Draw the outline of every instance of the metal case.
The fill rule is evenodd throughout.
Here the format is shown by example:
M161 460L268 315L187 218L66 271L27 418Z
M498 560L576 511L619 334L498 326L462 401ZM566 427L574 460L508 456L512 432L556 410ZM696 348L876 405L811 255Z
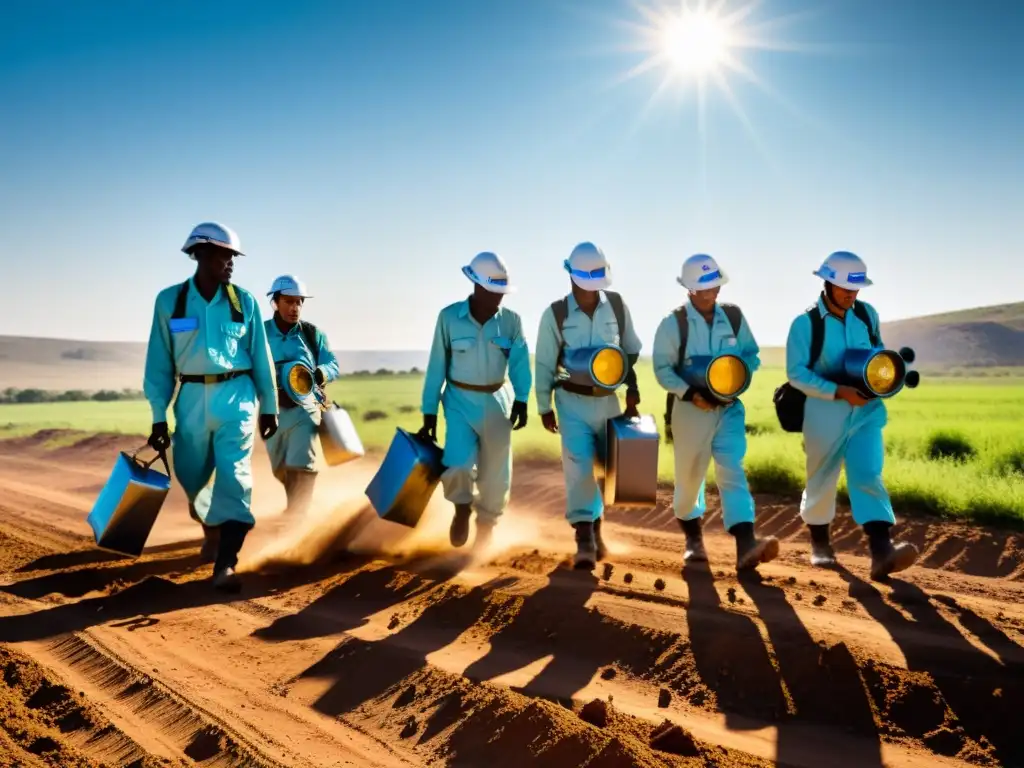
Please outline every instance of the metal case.
M365 450L354 424L348 412L335 404L321 413L321 422L318 429L324 460L328 466L336 466L365 456Z
M650 415L641 415L638 420L620 416L608 420L603 499L606 506L651 507L656 506L657 496L659 444L660 438L654 417Z
M378 471L366 489L366 494L377 513L383 519L411 527L417 525L439 482L444 468L442 463L443 451L437 444L421 438L397 427L396 434Z
M170 472L165 456L161 454L148 463L139 461L134 454L121 452L110 476L96 500L87 520L94 533L96 544L102 548L133 556L140 555L170 489ZM167 475L150 467L159 457L163 462Z

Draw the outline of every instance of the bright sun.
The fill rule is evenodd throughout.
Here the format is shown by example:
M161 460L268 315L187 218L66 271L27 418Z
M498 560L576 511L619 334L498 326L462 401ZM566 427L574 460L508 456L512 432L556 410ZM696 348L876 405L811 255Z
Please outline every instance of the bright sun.
M663 19L662 38L663 54L679 74L690 75L704 75L716 70L728 56L731 45L729 26L716 15L704 9L694 11L684 10L681 15Z

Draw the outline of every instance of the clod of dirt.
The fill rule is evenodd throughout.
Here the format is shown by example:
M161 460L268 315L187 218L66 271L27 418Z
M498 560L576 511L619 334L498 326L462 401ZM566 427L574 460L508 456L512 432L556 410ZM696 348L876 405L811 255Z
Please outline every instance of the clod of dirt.
M602 670L601 675L602 680L611 680L615 678L617 674L616 668L609 667Z
M721 578L725 577L725 572L723 571L716 571L715 576L719 578Z
M614 566L609 563L605 563L603 567L603 578L606 582L610 579L614 571Z
M819 594L815 596L813 603L816 606L821 606L827 601L827 596Z
M388 625L388 629L391 630L395 629L400 623L400 620L397 614L396 614L391 617Z
M732 603L736 603L737 599L736 589L734 587L730 587L727 591L727 596L731 604Z
M662 579L660 578L655 581L654 586L656 590L661 591L665 589L667 583Z
M855 600L849 599L844 599L842 602L842 607L850 610L854 610L857 604Z
M628 584L632 583L633 579L633 574L631 573L626 573L623 578L624 583Z
M532 551L532 555L535 556L539 555L539 549L535 549Z
M393 705L393 708L398 708L406 706L414 702L417 697L417 690L415 685L408 685L399 695L396 699Z
M659 751L682 756L693 757L700 756L700 751L692 736L678 725L666 720L651 733L650 746Z
M791 576L786 579L786 583L792 585L792 584L796 584L797 580L795 576Z
M609 708L607 703L599 699L594 699L583 706L579 713L579 717L584 721L598 727L606 727L609 719Z
M659 693L658 707L665 708L669 706L671 702L672 696L670 691L664 688L662 688Z
M801 601L802 599L802 595L801 593L797 593L794 595L794 599L797 601Z
M410 716L407 721L400 734L400 738L406 739L416 734L418 728L418 724L415 717Z
M815 588L819 585L813 580L809 581L809 586Z

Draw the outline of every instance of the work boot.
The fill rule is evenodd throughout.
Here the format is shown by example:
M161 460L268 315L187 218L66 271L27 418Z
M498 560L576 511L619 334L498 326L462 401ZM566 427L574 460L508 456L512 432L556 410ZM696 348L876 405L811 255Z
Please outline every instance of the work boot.
M812 566L826 568L834 567L838 563L830 540L829 524L809 525L811 540L811 552L810 561Z
M213 579L213 585L215 589L230 593L238 593L241 589L241 580L232 567L225 567L214 572Z
M871 554L870 578L877 581L883 580L890 574L904 570L910 567L915 563L919 553L917 549L913 544L901 542L894 545L890 538L890 523L882 521L868 522L863 527L868 537Z
M776 537L769 536L759 539L754 534L754 523L750 522L734 524L728 531L736 539L737 562L736 566L737 570L751 569L764 562L768 562L776 558L779 552L779 543Z
M683 557L684 563L689 562L706 562L708 558L702 537L702 518L696 518L689 520L679 520L677 517L677 522L684 533L686 538L686 544Z
M603 540L601 532L602 518L598 518L593 525L595 544L595 551L596 561L600 562L606 558L607 554L607 548Z
M201 563L210 563L214 562L217 556L220 537L220 532L218 528L203 524L204 541L199 554Z
M473 546L474 550L481 551L485 549L490 544L495 523L491 521L481 521L478 516L476 523L476 533Z
M455 504L455 514L450 527L450 542L454 548L462 547L468 539L472 508L470 504Z
M241 588L241 580L235 571L238 561L238 556L248 532L253 527L248 524L233 520L224 522L219 528L219 543L213 571L212 583L215 589L227 592L238 592Z
M597 550L594 534L594 523L589 521L574 524L577 550L575 554L573 567L578 570L591 570L596 566Z

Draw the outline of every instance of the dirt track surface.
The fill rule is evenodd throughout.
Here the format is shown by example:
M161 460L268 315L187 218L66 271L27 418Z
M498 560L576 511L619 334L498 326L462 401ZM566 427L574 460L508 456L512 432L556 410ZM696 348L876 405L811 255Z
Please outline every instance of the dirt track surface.
M807 540L792 506L759 499L759 530L781 536L783 554L757 577L737 579L732 542L715 513L708 520L709 567L681 569L681 538L664 501L655 512L609 512L610 559L590 575L567 568L573 534L562 518L561 474L555 466L517 464L511 507L490 550L473 558L446 545L448 510L439 494L416 532L375 519L362 493L375 465L371 459L323 473L309 520L287 520L280 513L284 500L258 448L255 507L259 522L242 552L243 594L225 597L209 588L210 565L198 565L198 529L173 491L142 558L135 560L95 549L85 519L118 451L138 441L98 436L70 447L48 451L39 439L0 442L0 766L509 766L763 766L838 767L976 765L1024 766L1024 542L1018 534L909 521L897 529L923 551L918 566L886 584L869 583L863 539L843 511L836 538L844 569L821 572L806 565Z

